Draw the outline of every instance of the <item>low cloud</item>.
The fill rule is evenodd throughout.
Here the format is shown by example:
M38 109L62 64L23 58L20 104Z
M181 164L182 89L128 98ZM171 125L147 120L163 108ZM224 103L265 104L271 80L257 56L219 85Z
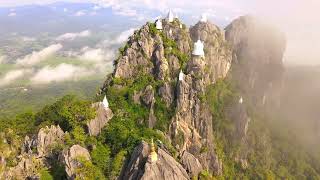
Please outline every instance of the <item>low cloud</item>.
M31 37L23 36L22 39L24 42L36 41L38 39Z
M76 16L80 16L78 17L86 15L86 11L82 10L78 11L73 15Z
M96 5L91 9L96 10L98 10L102 8L101 6Z
M115 41L116 43L120 44L128 40L129 36L133 35L134 31L136 30L135 28L131 28L131 29L124 31L119 35Z
M115 58L115 54L114 50L109 49L97 48L95 49L87 47L83 47L85 48L82 48L81 53L78 57L79 59L84 60L95 62L111 61L111 60Z
M133 35L133 34L136 29L137 28L131 28L122 32L116 37L112 39L113 38L109 38L103 41L100 46L104 46L102 47L107 48L114 46L115 45L119 45L127 41L130 36Z
M0 86L2 86L7 85L11 83L15 80L24 76L28 71L29 70L24 70L18 69L20 70L14 70L10 71L7 73L6 73L4 77L0 79Z
M101 48L95 49L90 48L88 47L84 47L82 50L82 51L81 55L78 56L80 59L92 61L103 61L105 59L105 55L102 49Z
M40 51L36 52L32 52L32 54L30 54L21 59L18 59L17 62L18 65L29 66L36 64L42 61L59 51L63 46L60 44L54 44Z
M82 76L87 76L94 73L93 71L88 70L85 68L72 65L63 63L63 64L58 65L57 67L53 67L47 66L38 71L31 79L32 84L45 84L53 82L59 82L69 80L74 80L72 81L79 80Z
M89 37L91 35L91 31L87 30L84 31L76 33L66 33L56 38L56 40L61 41L73 40L77 38L85 37Z
M13 17L17 15L15 12L12 12L8 14L8 17Z

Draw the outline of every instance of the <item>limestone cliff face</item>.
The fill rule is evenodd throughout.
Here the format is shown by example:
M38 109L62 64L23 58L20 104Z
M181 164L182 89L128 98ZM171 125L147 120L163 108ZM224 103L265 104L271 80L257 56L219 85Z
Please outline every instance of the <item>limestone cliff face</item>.
M280 102L279 101L280 91L282 84L282 78L284 70L282 58L286 47L286 41L283 33L280 32L271 26L266 24L260 23L259 20L249 16L244 16L233 21L230 25L226 27L226 39L232 47L236 56L232 70L232 77L238 84L239 89L245 94L250 96L250 98L245 97L255 106L266 108L266 106L273 107L279 106Z
M194 42L199 39L204 42L205 58L205 68L204 68L206 76L203 78L209 83L215 83L218 79L226 77L227 73L228 73L231 66L232 60L232 52L224 38L224 32L217 26L209 22L203 23L205 22L199 22L191 28L190 33L191 37Z
M153 23L149 23L145 25L131 36L125 48L116 62L115 69L113 75L114 78L133 79L140 74L151 74L156 81L162 81L158 87L147 87L143 91L134 93L133 98L136 103L143 103L150 109L149 126L151 129L156 124L157 120L153 113L154 96L158 96L166 103L167 107L174 107L175 113L172 118L167 136L171 139L172 143L179 152L180 156L184 155L185 168L191 168L189 160L198 165L194 169L187 169L193 175L205 169L209 169L211 173L220 174L222 171L222 166L214 150L214 141L212 129L212 116L206 104L199 98L204 95L207 86L215 83L218 79L226 77L232 62L232 50L228 47L224 37L224 33L215 25L209 22L205 23L199 23L189 29L184 26L180 26L181 22L177 19L172 23L162 20L163 30L161 31L155 29ZM192 53L193 45L199 38L204 44L205 57L193 56ZM180 70L184 71L184 76L182 80L177 80ZM108 85L108 80L105 84L101 91L105 91ZM201 149L209 149L203 153Z

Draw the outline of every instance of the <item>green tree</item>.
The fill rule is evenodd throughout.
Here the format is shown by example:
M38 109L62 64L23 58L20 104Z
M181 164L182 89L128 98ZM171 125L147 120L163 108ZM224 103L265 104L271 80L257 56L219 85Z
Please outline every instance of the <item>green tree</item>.
M107 175L108 174L110 170L109 171L110 161L110 148L107 146L99 143L95 149L91 152L92 161L94 165L101 169L102 172Z

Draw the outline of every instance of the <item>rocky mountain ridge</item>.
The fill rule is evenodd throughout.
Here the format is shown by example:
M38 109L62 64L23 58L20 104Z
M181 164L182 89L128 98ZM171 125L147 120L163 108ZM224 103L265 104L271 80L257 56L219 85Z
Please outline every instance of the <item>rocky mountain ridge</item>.
M250 119L247 108L247 100L251 102L250 95L251 91L265 99L265 87L278 82L278 78L264 79L264 75L271 73L277 68L278 75L281 76L283 45L283 41L264 43L269 39L279 39L278 35L271 34L266 39L252 38L247 33L264 27L256 24L250 17L241 17L226 28L226 32L210 22L200 22L189 29L177 19L170 23L167 19L162 19L162 30L157 29L155 23L148 23L144 25L131 36L126 45L120 50L119 57L114 61L115 68L113 73L109 75L97 97L107 96L110 100L110 108L104 108L101 103L93 104L96 114L95 118L85 123L88 135L99 138L105 128L114 121L124 121L130 112L123 112L119 103L129 103L138 111L145 113L143 117L134 117L138 126L145 127L153 130L162 137L163 142L157 139L157 145L154 152L157 154L155 162L149 160L151 148L146 141L140 141L133 151L123 162L121 172L111 179L188 179L197 178L204 171L217 176L221 175L224 171L222 158L219 154L214 131L215 127L214 120L218 118L206 100L208 88L215 86L221 81L228 78L239 83L240 91L231 105L229 110L223 111L236 125L238 141L242 143L246 143L246 135L249 125ZM33 170L34 166L49 167L57 160L63 165L68 179L85 178L79 171L86 163L92 161L90 153L97 145L85 147L76 143L61 149L58 145L67 143L69 137L69 132L64 132L59 126L53 126L41 129L37 135L33 138L26 137L22 149L20 163L15 167L11 168L0 176L11 179L19 172L19 177L34 179L39 179L39 173ZM205 57L192 54L194 43L200 39L204 45ZM259 81L258 87L247 90L248 81ZM244 168L248 165L245 155L240 154L238 159L242 162ZM256 55L252 52L256 50L267 52ZM115 95L121 95L125 92L121 98L115 99ZM277 85L271 85L276 93ZM253 63L242 63L245 59ZM260 78L257 80L249 80L256 77ZM266 62L271 66L265 67ZM269 53L276 54L272 57ZM262 66L266 68L261 71ZM5 165L5 160L1 163Z

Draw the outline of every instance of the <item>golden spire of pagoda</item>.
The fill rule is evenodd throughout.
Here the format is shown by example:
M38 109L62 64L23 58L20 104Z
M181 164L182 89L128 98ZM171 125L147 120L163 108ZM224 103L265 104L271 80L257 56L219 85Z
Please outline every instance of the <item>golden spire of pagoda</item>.
M156 162L158 160L158 156L156 152L156 149L154 144L153 139L151 139L150 150L149 161L150 159L151 163Z

